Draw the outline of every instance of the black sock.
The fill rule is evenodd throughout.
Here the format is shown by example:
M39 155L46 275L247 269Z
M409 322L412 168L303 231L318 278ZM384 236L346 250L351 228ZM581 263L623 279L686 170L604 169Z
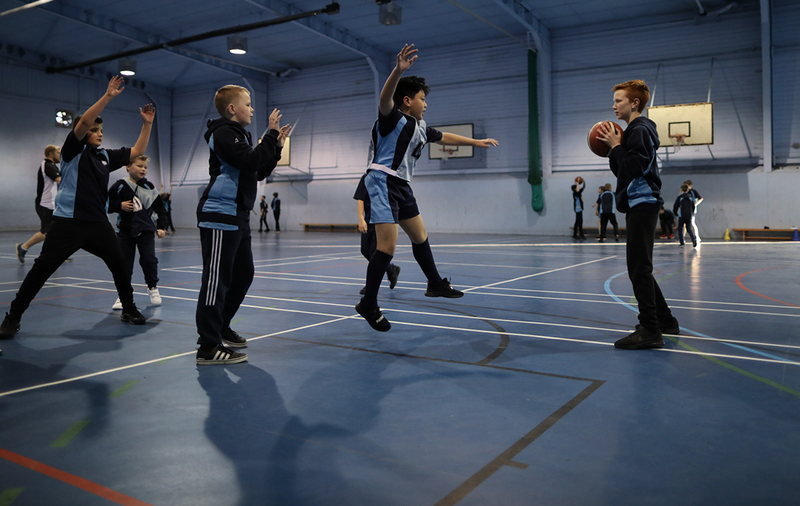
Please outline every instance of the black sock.
M386 272L387 276L396 266L392 263L390 263L387 267L385 272Z
M377 306L377 296L381 282L388 266L392 260L393 256L376 249L369 262L366 279L366 292L362 299L362 304L368 308L373 308Z
M426 239L424 243L418 244L412 243L412 249L414 257L423 271L427 278L429 283L435 285L440 284L442 281L435 264L428 239Z

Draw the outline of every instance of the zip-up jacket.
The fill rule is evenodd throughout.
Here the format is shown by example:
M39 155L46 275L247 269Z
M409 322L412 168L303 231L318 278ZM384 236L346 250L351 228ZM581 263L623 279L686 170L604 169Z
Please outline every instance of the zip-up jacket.
M115 182L108 191L108 213L119 213L117 220L117 232L135 237L144 232L153 232L166 229L167 223L167 212L159 192L151 182L144 178L135 183L129 176ZM121 204L126 201L134 201L134 212L122 211Z
M661 195L661 182L656 157L656 151L660 145L655 123L647 118L640 116L630 122L624 133L622 144L617 146L610 152L609 157L610 168L617 178L617 185L615 193L617 209L622 213L626 213L632 210L637 210L658 212L663 202Z
M263 137L262 142L254 147L251 136L241 124L225 118L208 121L208 129L204 137L210 147L209 172L211 179L197 205L198 227L226 230L235 230L247 226L250 213L254 206L257 192L257 182L263 180L271 174L281 156L281 148L278 144L278 130L271 130Z
M679 195L676 200L673 207L673 212L679 217L688 220L694 215L695 207L694 198L692 194L688 192Z

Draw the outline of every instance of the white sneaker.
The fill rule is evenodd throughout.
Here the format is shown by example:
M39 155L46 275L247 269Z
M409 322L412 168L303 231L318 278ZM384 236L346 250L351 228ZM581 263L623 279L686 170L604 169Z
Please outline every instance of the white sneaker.
M148 292L150 299L151 304L156 305L161 305L162 303L162 299L159 292L157 287L155 287L151 289L148 289Z
M115 303L112 306L112 310L122 310L123 308L123 307L119 298L117 298Z

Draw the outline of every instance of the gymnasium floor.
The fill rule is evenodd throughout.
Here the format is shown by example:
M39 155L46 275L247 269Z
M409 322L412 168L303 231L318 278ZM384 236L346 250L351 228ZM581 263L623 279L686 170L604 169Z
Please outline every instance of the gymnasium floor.
M366 267L355 234L315 232L253 233L256 279L232 327L250 339L246 365L196 367L194 360L194 315L201 268L198 233L188 228L159 242L162 307L149 307L138 264L134 276L138 304L150 321L142 328L123 324L110 308L116 294L101 261L81 251L54 275L24 316L16 339L0 342L0 505L137 505L424 506L797 504L800 469L800 242L760 244L705 241L698 252L669 242L656 247L657 278L683 328L680 336L667 336L664 350L616 351L612 344L636 324L622 243L576 243L564 238L435 234L430 237L440 271L468 294L457 300L425 298L425 281L402 234L395 261L403 268L397 288L381 287L380 304L394 328L383 335L372 330L354 311ZM39 250L36 245L24 267L13 257L13 246L31 233L0 233L0 302L5 310Z

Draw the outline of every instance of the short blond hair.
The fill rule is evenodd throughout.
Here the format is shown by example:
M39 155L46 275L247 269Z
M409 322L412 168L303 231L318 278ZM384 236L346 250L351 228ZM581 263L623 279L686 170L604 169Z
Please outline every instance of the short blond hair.
M132 166L135 161L140 160L145 161L143 162L149 163L150 159L150 157L144 154L142 154L130 159L128 166Z
M52 154L60 149L60 147L56 145L49 145L45 147L44 153L45 157L48 157L52 155Z
M237 96L243 93L250 94L249 89L236 85L226 85L217 90L214 99L214 105L220 116L226 117L226 111L229 104L233 103Z

